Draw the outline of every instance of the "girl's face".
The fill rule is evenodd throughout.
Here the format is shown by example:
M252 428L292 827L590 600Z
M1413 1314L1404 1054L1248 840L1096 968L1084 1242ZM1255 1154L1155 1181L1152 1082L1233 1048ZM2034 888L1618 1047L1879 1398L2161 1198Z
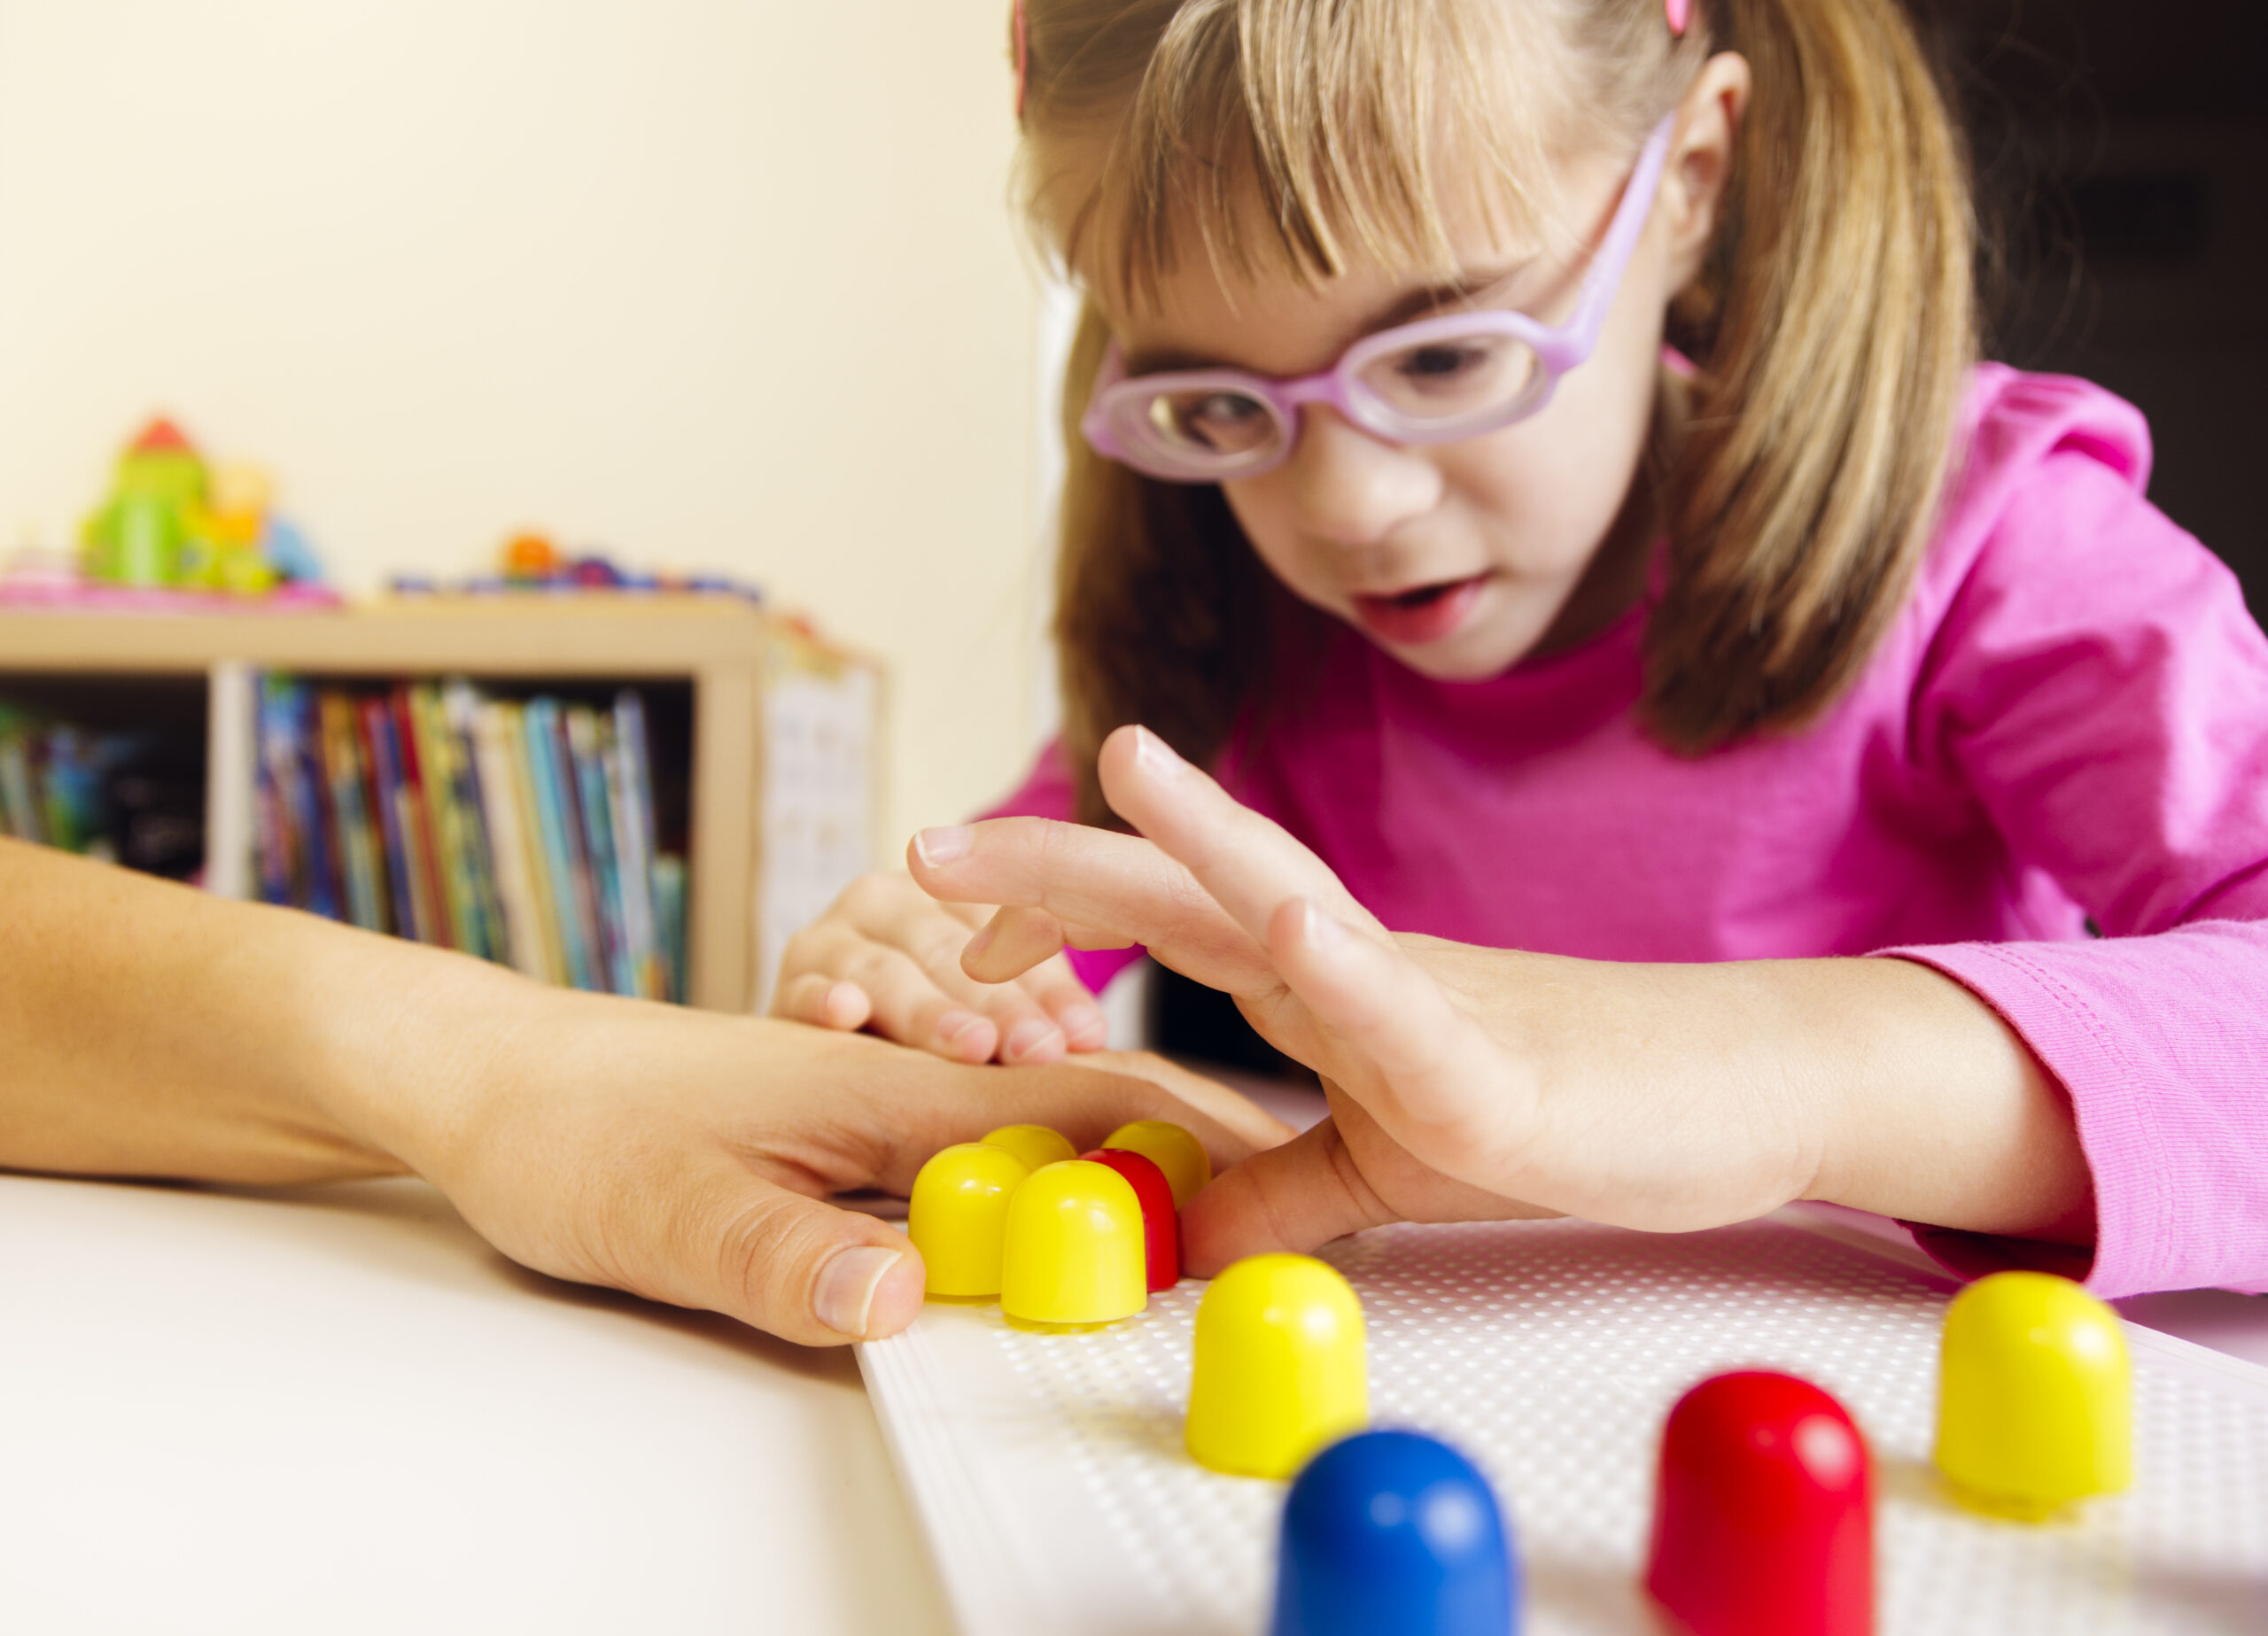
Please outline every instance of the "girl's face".
M1222 486L1258 555L1295 595L1352 624L1418 672L1443 679L1482 679L1542 648L1582 640L1628 605L1642 582L1644 539L1617 534L1652 420L1666 306L1706 244L1691 221L1697 180L1710 221L1721 182L1705 151L1697 166L1689 95L1660 190L1593 355L1565 377L1542 411L1495 433L1450 445L1399 446L1358 427L1327 405L1304 405L1297 446L1274 469ZM1549 245L1473 227L1456 236L1460 275L1452 289L1433 289L1363 268L1309 289L1288 277L1223 288L1202 256L1185 256L1141 313L1110 314L1130 373L1221 364L1282 377L1328 368L1350 344L1379 330L1442 312L1509 307L1556 325L1567 321L1593 248L1604 235L1630 174L1627 157L1572 158L1537 195L1538 220L1569 224ZM1737 94L1722 109L1726 152Z

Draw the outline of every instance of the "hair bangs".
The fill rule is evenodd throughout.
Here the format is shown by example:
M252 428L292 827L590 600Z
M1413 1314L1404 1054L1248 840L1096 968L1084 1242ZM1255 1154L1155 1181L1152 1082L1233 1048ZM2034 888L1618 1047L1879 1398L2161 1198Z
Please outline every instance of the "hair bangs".
M1539 174L1551 118L1542 99L1543 75L1519 71L1544 51L1518 50L1515 24L1528 9L1431 0L1189 0L1148 35L1153 46L1106 118L1080 120L1073 109L1035 107L1032 122L1052 169L1032 187L1033 217L1049 225L1056 251L1108 306L1153 304L1163 282L1195 252L1227 290L1282 275L1310 286L1363 265L1435 283L1457 275L1456 228L1478 222L1492 232L1524 232L1537 225L1524 177ZM1507 95L1504 88L1531 83L1536 93Z

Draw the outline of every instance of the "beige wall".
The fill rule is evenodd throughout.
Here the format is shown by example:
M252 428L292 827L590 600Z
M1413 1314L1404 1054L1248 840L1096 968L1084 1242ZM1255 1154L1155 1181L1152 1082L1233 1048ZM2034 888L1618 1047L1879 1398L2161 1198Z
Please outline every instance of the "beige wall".
M1042 708L1033 694L1034 293L1004 208L1011 127L1000 0L0 0L0 545L65 540L101 484L108 451L143 414L163 406L217 451L262 459L342 579L363 588L400 570L455 575L485 566L505 531L536 524L645 566L712 567L757 579L842 636L886 655L895 678L890 851L911 826L968 810L1014 776Z

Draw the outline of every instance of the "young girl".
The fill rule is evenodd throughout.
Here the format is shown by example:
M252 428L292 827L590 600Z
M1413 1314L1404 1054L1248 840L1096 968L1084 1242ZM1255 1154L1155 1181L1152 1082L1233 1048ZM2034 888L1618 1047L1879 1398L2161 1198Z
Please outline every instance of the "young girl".
M1055 949L1130 941L1236 996L1264 1034L1325 1075L1333 1120L1224 1180L1191 1214L1200 1262L1392 1219L1565 1211L1646 1228L1689 1229L1821 1197L1930 1224L1941 1255L2065 1266L2104 1292L2268 1282L2268 652L2228 572L2142 500L2149 449L2140 417L2096 388L1975 362L1971 214L1958 136L1898 0L1025 0L1016 31L1032 217L1085 288L1060 585L1068 729L998 824L924 833L909 881L867 881L798 946L784 1000L798 1014L959 1054L1029 1058L1095 1043L1096 1020Z

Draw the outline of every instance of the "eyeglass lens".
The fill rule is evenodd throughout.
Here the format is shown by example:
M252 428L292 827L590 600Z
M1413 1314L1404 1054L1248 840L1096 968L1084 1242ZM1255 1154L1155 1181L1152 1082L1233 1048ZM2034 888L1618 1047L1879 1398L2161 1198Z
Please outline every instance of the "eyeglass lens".
M1422 423L1460 423L1512 406L1532 392L1541 371L1535 354L1525 343L1508 336L1481 333L1432 340L1388 352L1365 361L1357 376L1363 391L1407 422Z
M1543 383L1543 371L1533 349L1513 337L1483 331L1441 337L1390 350L1363 361L1355 375L1356 392L1402 426L1449 428L1505 413L1530 398ZM1291 430L1274 407L1254 394L1218 384L1160 392L1144 400L1135 430L1140 441L1178 460L1237 467L1275 450Z
M1149 399L1145 418L1152 436L1165 446L1184 455L1229 459L1247 456L1270 446L1281 433L1276 416L1269 406L1248 393L1217 388L1160 393Z

